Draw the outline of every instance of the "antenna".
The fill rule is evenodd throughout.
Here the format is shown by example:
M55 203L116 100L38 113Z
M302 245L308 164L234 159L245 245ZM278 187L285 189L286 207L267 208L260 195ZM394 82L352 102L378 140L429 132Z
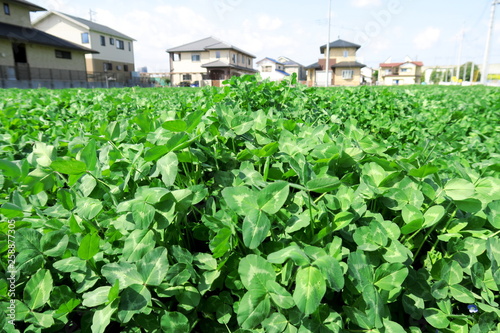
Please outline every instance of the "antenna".
M89 9L89 14L91 23L92 22L94 22L94 17L92 16L98 13L96 12L91 9Z

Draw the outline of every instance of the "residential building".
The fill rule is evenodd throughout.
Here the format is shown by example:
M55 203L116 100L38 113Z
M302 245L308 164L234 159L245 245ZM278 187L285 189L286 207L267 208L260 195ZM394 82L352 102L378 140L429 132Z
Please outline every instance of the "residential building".
M170 69L171 83L173 86L186 85L209 85L220 86L222 80L228 79L233 76L238 76L248 74L254 74L257 72L253 67L253 62L255 56L241 49L213 37L208 37L203 39L179 46L168 49L170 64Z
M404 62L392 62L391 58L388 58L385 62L380 64L379 72L378 77L379 84L384 85L402 85L421 84L422 71L423 63L418 61L413 61L410 57L406 57Z
M123 83L127 82L133 78L131 73L135 71L133 38L109 27L92 21L55 11L51 11L34 22L35 27L46 32L67 40L81 46L88 47L100 53L90 54L86 55L86 68L90 79L98 81L102 80L103 74L108 79Z
M278 61L284 64L284 71L290 74L296 73L297 75L297 79L300 81L305 81L307 78L305 67L299 63L296 62L287 57L281 56L277 58Z
M15 81L27 81L38 80L51 81L55 80L72 81L86 81L85 66L85 54L93 54L97 51L67 41L33 27L30 18L30 12L45 11L46 9L24 0L3 0L3 9L0 13L0 80ZM6 83L2 81L2 87Z
M268 79L271 81L280 81L291 75L284 71L286 65L274 59L267 57L257 62L258 70L263 80Z
M346 86L358 86L362 84L361 69L366 65L357 62L356 52L362 46L343 40L339 39L329 44L329 62L328 69L329 85ZM311 86L325 86L327 74L326 67L326 59L327 47L326 44L320 47L320 53L325 55L316 62L306 67L307 73L307 84Z

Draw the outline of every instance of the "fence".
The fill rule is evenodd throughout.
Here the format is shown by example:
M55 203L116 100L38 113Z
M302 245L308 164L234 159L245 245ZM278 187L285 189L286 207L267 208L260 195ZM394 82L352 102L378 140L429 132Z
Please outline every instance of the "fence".
M152 86L151 82L132 76L130 72L119 73L113 72L90 72L74 70L69 70L32 67L25 65L23 66L0 66L0 88L38 88L42 87L51 88L71 88L75 87L90 88L122 87L135 86L142 86L147 87Z

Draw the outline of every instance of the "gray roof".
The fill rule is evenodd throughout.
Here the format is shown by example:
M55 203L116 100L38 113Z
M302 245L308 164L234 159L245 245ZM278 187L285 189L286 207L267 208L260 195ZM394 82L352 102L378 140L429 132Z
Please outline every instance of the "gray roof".
M46 17L52 14L52 13L58 15L68 18L77 22L87 27L91 31L93 31L121 38L130 40L135 41L135 39L124 34L107 26L78 17L66 14L61 12L51 11L45 16L36 21L42 21Z
M365 65L355 61L351 62L340 62L332 65L331 67L334 68L362 68L367 66Z
M227 68L227 67L231 68L238 69L251 72L257 72L257 70L250 68L240 66L227 63L224 62L219 60L218 60L202 65L201 66L201 67L206 68Z
M174 52L200 52L208 50L213 50L232 49L247 55L253 58L257 58L255 56L232 45L221 41L213 37L208 37L203 39L193 42L185 44L180 46L167 49L167 52L171 53Z
M28 1L22 0L9 0L4 2L10 2L18 4L29 8L30 11L46 11L46 9L37 5L34 4Z
M57 48L81 51L85 53L100 53L98 52L81 46L42 31L37 29L24 27L0 22L0 38L4 38L19 43L31 43L52 46Z
M330 43L329 46L331 48L354 48L359 49L361 46L357 44L352 43L344 40L339 39L335 41ZM325 53L326 45L327 44L320 46L320 50L321 54Z
M321 69L321 67L319 63L317 62L315 63L314 63L310 65L305 67L305 69Z

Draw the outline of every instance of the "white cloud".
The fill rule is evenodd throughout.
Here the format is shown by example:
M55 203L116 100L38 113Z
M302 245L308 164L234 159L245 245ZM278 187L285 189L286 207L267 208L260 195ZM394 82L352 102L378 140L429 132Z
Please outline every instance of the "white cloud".
M270 31L275 30L281 27L283 23L280 18L272 18L266 15L263 15L259 17L258 21L258 25L261 30L265 30Z
M416 49L420 50L424 50L432 48L439 40L440 39L441 31L439 28L433 27L427 27L426 29L421 32L414 38L414 42Z
M352 4L356 7L364 7L373 6L377 6L381 5L381 0L352 0Z

